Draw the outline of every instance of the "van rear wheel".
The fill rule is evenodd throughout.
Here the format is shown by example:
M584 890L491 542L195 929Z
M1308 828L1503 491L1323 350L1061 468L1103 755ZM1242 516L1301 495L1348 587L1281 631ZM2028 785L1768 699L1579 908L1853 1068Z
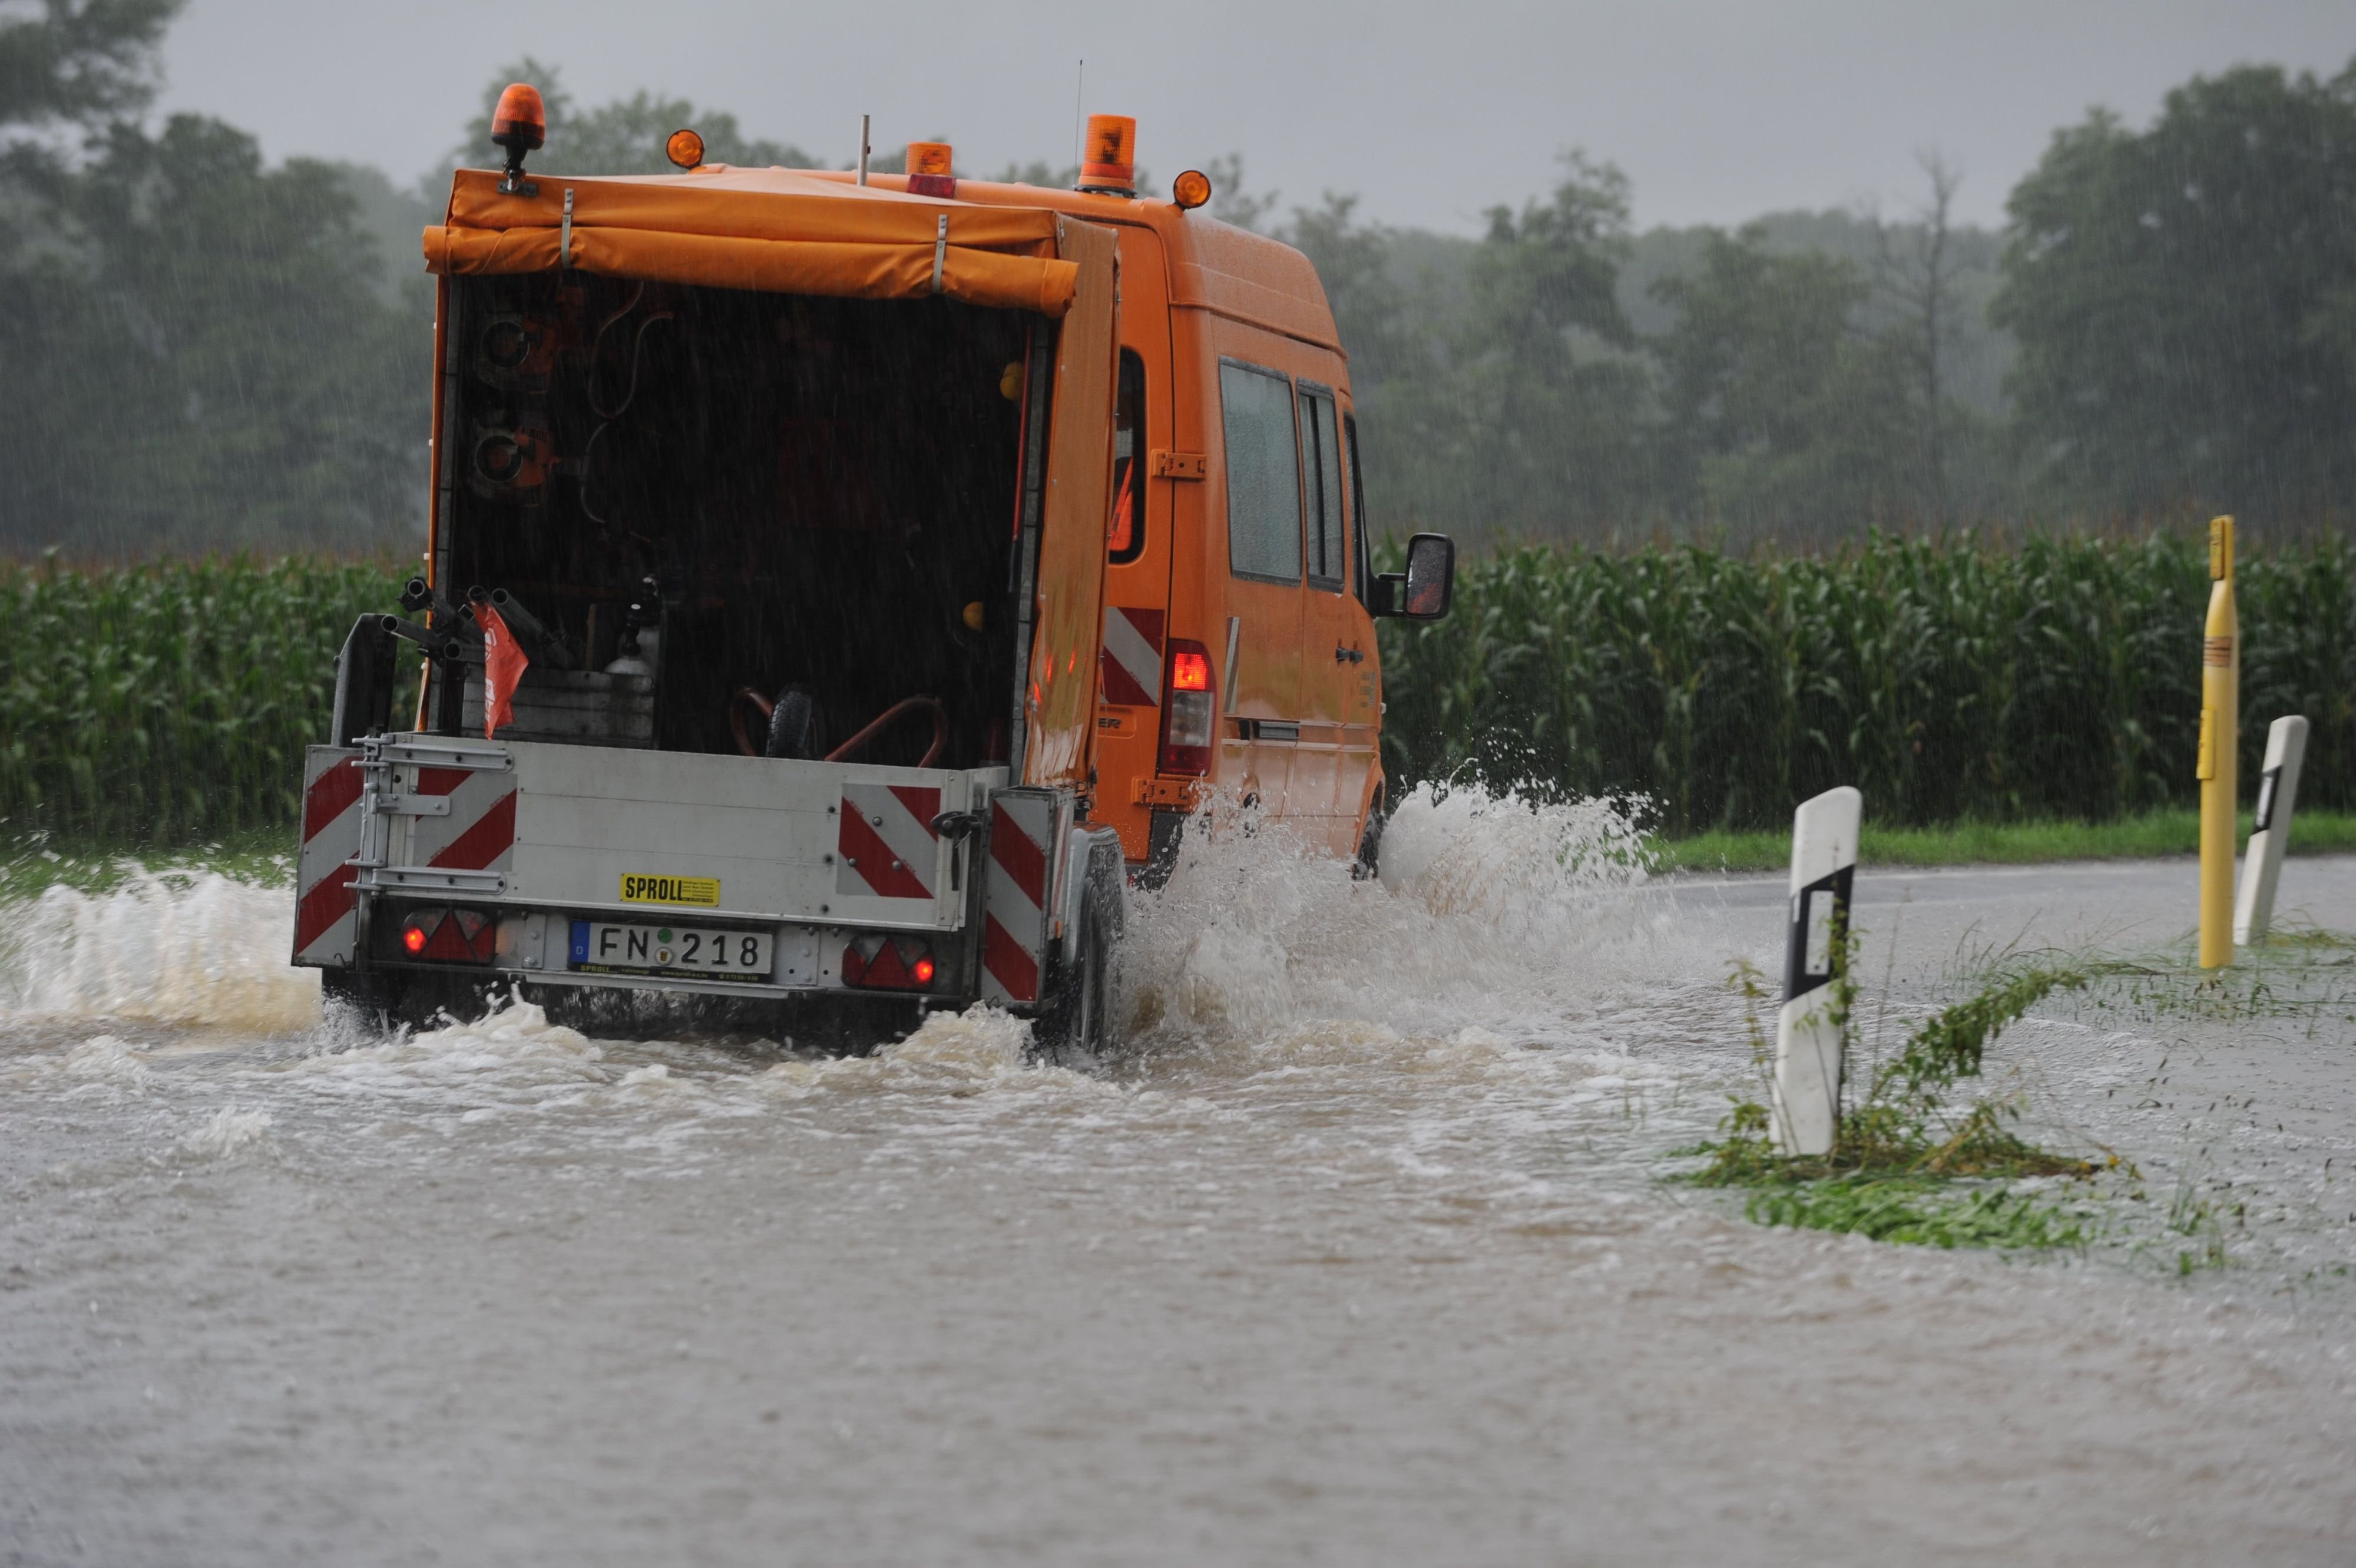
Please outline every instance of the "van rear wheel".
M1078 950L1074 960L1063 965L1051 1003L1041 1015L1035 1034L1044 1053L1059 1063L1100 1056L1111 1039L1109 955L1112 923L1099 890L1092 886L1083 896L1077 930Z
M1379 875L1380 855L1385 822L1379 796L1369 811L1351 867L1353 880L1364 881L1377 879Z

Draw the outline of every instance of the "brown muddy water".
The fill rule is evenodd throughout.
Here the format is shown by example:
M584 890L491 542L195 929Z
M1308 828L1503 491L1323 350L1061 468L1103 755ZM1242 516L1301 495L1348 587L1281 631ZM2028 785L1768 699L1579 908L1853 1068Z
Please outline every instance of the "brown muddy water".
M1751 1225L1735 1197L1670 1181L1753 1077L1731 962L1776 959L1783 893L1776 878L1648 880L1612 864L1610 813L1458 797L1404 807L1376 885L1259 839L1194 846L1167 894L1139 905L1121 963L1126 1045L1087 1071L1030 1064L1020 1022L949 1015L868 1059L804 1059L778 1042L591 1040L516 1004L478 1024L390 1037L320 1014L316 976L284 969L290 895L197 875L0 908L0 1562L36 1563L2356 1563L2356 970L2329 943L2269 961L2213 998L2158 972L2042 1004L1991 1052L1989 1083L2024 1100L2035 1136L2134 1167L2051 1191L2096 1238L2062 1253L1951 1252ZM1959 994L1989 951L2051 945L2181 961L2195 872L2171 864L1868 875L1859 898L1869 1042ZM2356 929L2356 863L2302 859L2284 872L2286 922Z

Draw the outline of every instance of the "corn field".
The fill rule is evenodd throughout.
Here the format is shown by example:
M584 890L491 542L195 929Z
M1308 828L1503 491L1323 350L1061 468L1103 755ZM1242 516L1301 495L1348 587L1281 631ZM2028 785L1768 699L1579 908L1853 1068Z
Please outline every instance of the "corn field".
M2202 620L2209 591L2203 542L2159 533L2138 541L2033 537L2016 545L1877 536L1834 556L1731 555L1687 546L1618 553L1525 547L1461 569L1453 615L1428 627L1384 622L1387 762L1394 792L1419 778L1473 778L1570 795L1643 794L1665 832L1782 826L1797 800L1840 783L1858 785L1876 821L1913 825L1975 819L2099 819L2195 801ZM2269 721L2297 712L2311 721L2300 802L2343 810L2356 805L2356 546L2338 536L2245 554L2236 572L2243 647L2242 789L2251 799Z
M290 559L271 563L236 557L84 572L44 563L0 566L0 839L21 839L33 831L102 843L185 843L297 820L303 748L326 737L332 704L335 656L356 618L366 610L397 610L400 576L389 566Z
M1560 795L1646 795L1663 831L1782 826L1796 800L1838 783L1858 784L1876 820L1891 822L2109 817L2195 800L2201 628L2208 587L2200 542L2156 535L2144 540L2031 539L2017 546L1878 537L1837 556L1731 555L1687 546L1620 553L1526 547L1462 565L1452 617L1427 628L1384 621L1386 749L1394 796L1420 778L1473 778ZM395 607L400 574L389 565L230 558L81 573L46 563L0 566L0 839L42 831L81 842L178 843L296 820L302 750L327 733L336 651L357 614ZM2301 802L2356 810L2356 544L2332 538L2245 556L2238 578L2243 636L2243 787L2252 793L2268 721L2296 712L2312 721Z

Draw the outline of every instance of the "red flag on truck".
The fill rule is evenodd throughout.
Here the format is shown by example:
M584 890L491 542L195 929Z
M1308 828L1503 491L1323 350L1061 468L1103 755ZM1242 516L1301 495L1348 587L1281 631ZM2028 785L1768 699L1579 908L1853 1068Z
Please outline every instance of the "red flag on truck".
M509 626L487 599L475 605L475 618L485 635L485 709L487 739L493 738L498 728L514 721L512 699L530 660Z

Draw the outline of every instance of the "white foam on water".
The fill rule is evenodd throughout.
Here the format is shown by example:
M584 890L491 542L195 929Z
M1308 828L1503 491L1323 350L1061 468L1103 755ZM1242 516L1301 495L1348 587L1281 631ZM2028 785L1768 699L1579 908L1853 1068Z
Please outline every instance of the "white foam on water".
M615 1088L636 1091L650 1081L609 1060L607 1047L574 1029L552 1022L540 1005L516 1000L481 1018L418 1031L380 1034L356 1027L350 1035L322 1041L327 1047L273 1067L321 1093L436 1107L519 1109L577 1103L587 1091Z
M776 1101L798 1101L827 1095L892 1095L960 1098L996 1093L1087 1098L1119 1092L1095 1077L1036 1060L1031 1050L1032 1026L1027 1021L979 1003L961 1013L933 1013L910 1035L863 1057L780 1062L758 1079L759 1092Z
M269 1112L224 1106L201 1126L182 1140L179 1147L187 1153L205 1159L228 1157L266 1139L274 1122Z
M56 886L28 902L0 904L0 1023L80 1016L229 1027L262 1034L282 1034L320 1022L320 975L288 964L294 897L289 889L260 887L209 872L155 874L141 869L117 888L95 895Z
M152 1073L137 1053L138 1047L114 1036L102 1034L74 1046L67 1054L61 1066L70 1078L135 1089L145 1089L152 1079Z

